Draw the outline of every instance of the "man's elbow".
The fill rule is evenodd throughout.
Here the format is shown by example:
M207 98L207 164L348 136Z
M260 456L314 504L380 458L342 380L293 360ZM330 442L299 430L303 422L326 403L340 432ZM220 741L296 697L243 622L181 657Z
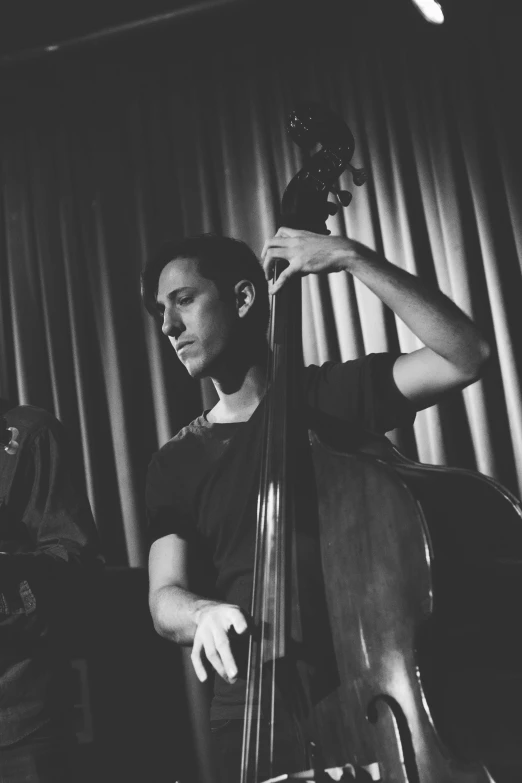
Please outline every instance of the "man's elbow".
M154 591L149 594L149 606L154 629L162 638L168 639L177 642L175 629L172 628L172 623L168 621L168 614L166 611L166 604L164 592L160 589Z
M173 636L172 631L168 629L158 614L151 613L152 617L153 625L154 629L159 636L166 639L173 640Z

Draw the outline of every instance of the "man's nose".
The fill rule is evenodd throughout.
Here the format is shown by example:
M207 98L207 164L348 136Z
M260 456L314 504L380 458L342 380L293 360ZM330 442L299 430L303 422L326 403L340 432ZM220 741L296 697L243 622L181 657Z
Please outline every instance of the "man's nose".
M163 317L162 331L164 335L171 337L178 337L183 332L185 327L177 314L169 310L165 310Z

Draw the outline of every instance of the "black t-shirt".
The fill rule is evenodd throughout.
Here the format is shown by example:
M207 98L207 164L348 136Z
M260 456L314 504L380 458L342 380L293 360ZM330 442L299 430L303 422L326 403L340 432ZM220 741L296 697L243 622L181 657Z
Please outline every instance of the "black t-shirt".
M236 604L248 612L250 608L255 540L256 516L264 406L263 400L248 422L226 424L210 423L203 414L182 430L155 454L149 467L146 498L151 542L173 533L188 541L192 553L211 582L210 592L213 598ZM319 367L312 365L303 370L304 412L306 423L321 434L344 430L346 439L356 441L362 431L381 433L412 422L415 414L412 405L398 390L393 380L392 369L396 357L390 354L371 354L364 358L337 364L330 362ZM232 687L216 675L215 694L212 710L212 718L239 717L243 714L244 683L239 680ZM302 561L316 561L313 535L304 529L301 536ZM314 590L311 577L307 605L313 608Z

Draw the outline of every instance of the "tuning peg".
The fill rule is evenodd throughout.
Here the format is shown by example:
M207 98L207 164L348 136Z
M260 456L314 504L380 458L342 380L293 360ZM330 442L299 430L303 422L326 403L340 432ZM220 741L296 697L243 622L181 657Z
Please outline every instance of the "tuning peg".
M348 167L352 173L352 177L353 181L356 186L361 186L367 181L367 177L366 172L364 168L357 169L350 164L348 164Z
M348 191L342 191L337 188L331 187L331 192L335 195L339 202L343 207L347 207L350 203L352 199L352 194Z
M337 194L338 198L340 202L343 207L347 207L350 203L352 199L352 193L348 191L339 191Z

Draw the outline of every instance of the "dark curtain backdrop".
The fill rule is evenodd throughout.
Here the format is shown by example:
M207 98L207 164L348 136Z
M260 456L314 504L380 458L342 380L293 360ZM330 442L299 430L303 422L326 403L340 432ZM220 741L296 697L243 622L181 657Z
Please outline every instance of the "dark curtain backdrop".
M390 260L438 286L474 318L492 343L494 356L482 381L419 415L413 431L393 435L405 452L423 461L479 469L520 494L522 483L521 347L522 258L518 33L508 17L483 27L433 28L416 18L409 27L393 29L370 14L354 25L329 20L337 35L297 36L273 26L219 35L193 26L122 46L40 61L2 73L0 272L0 393L16 401L48 407L64 422L76 438L83 462L86 486L110 564L145 564L146 556L143 491L146 468L152 452L199 412L211 393L190 380L139 303L139 273L150 251L166 238L185 233L212 231L243 238L258 252L275 229L280 194L301 163L299 152L285 133L285 118L298 99L317 99L344 115L358 140L353 163L367 167L370 182L355 192L352 206L330 222L333 233L346 233L384 252ZM366 352L417 348L417 340L366 290L343 273L304 281L304 348L306 363L356 357Z

